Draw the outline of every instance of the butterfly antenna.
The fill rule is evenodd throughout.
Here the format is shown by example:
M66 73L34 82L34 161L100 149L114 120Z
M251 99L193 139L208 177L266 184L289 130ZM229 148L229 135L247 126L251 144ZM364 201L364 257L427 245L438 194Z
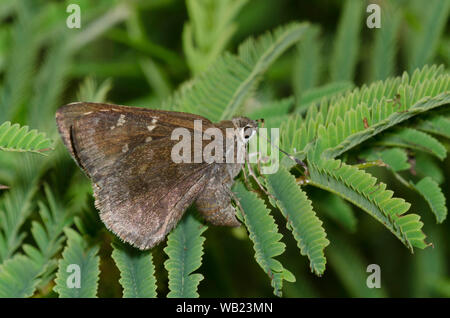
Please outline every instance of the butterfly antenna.
M283 150L277 146L274 145L271 140L268 136L265 137L273 147L277 148L277 149L299 165L302 166L307 172L307 165L301 160L295 157L287 152Z

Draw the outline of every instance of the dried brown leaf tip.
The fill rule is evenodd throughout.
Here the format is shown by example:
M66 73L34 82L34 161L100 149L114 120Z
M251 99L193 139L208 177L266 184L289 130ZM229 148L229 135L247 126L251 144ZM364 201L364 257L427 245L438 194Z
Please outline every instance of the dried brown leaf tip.
M363 119L364 128L366 129L369 128L369 124L367 119L365 116Z
M52 148L45 148L41 149L36 150L41 153L44 152L50 151L54 149Z

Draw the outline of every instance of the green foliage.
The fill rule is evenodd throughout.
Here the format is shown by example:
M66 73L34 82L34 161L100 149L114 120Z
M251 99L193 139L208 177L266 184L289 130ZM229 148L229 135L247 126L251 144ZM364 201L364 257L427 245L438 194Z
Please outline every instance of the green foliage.
M26 233L21 232L20 229L32 212L33 204L33 197L37 191L38 173L36 170L37 163L30 158L26 157L15 162L21 169L19 174L15 176L18 180L10 185L14 187L3 195L0 204L0 214L2 222L0 224L0 261L2 262L11 257L20 246L26 236Z
M44 225L36 221L32 221L31 232L37 247L29 244L22 244L25 255L18 253L13 257L6 260L0 267L0 293L1 297L31 297L38 286L46 286L54 277L54 271L56 268L56 260L52 258L61 250L65 239L63 235L63 228L72 224L72 214L63 212L60 203L56 201L48 186L45 189L47 199L49 206L39 201L39 215ZM24 238L23 233L20 239Z
M426 199L432 211L435 215L438 223L442 223L446 219L447 215L447 209L444 196L438 184L430 177L426 177L421 180L414 186L417 191Z
M269 128L272 127L279 127L288 117L289 110L293 108L294 103L294 99L291 97L289 97L284 99L264 102L261 106L253 109L248 115L248 117L254 119L258 119L263 118L265 127Z
M313 25L307 30L303 39L297 46L298 51L295 60L295 62L292 74L293 80L293 89L297 101L299 101L304 92L317 86L320 78L322 61L321 60L321 54L322 44L319 35L320 31L318 27Z
M154 298L157 296L156 291L156 279L154 276L154 267L151 252L147 251L143 252L122 243L114 243L113 248L112 257L115 261L121 273L121 277L119 281L123 288L123 298Z
M199 283L203 280L204 276L198 273L194 273L201 265L203 253L203 244L206 239L200 235L208 228L197 220L192 214L187 214L180 222L173 232L168 236L167 245L164 250L169 259L163 264L168 272L169 282L169 292L167 297L182 298L190 298L199 297L197 290Z
M330 71L330 76L333 81L350 80L354 77L356 66L358 60L359 38L360 29L363 24L362 20L364 3L357 0L346 0L344 5L342 14L340 18L331 58Z
M36 276L36 272L38 271L38 267L27 257L18 253L14 257L7 260L0 266L0 297L5 298L18 298L31 297L38 283Z
M7 151L32 152L43 154L43 152L50 150L52 143L50 139L48 139L44 133L40 133L36 130L29 131L29 126L22 126L22 127L18 124L11 125L11 122L4 122L0 127L0 150Z
M353 86L352 82L343 81L339 81L341 82L336 82L324 85L324 86L313 88L306 91L302 96L298 103L298 111L302 112L306 112L311 104L320 104L321 101L328 99L330 99L350 90Z
M329 245L322 223L313 210L312 206L305 193L297 185L293 176L283 168L280 168L277 173L268 175L266 178L269 192L275 197L275 202L286 219L288 228L292 231L302 255L307 255L310 261L311 270L318 275L322 275L325 269L326 260L324 254L324 248Z
M442 136L448 138L450 138L450 119L441 115L435 115L431 116L425 120L420 121L420 122L417 127L419 129L427 132L430 133Z
M95 79L91 77L87 77L84 82L80 84L79 92L77 94L77 99L81 101L92 102L104 102L108 93L112 89L112 84L110 80L105 80L102 84L98 85Z
M98 281L100 272L99 267L100 258L97 254L99 249L97 245L91 246L74 230L68 228L64 231L67 237L68 243L62 254L62 259L59 260L54 289L58 294L60 298L92 298L97 296ZM79 275L78 279L75 275Z
M444 180L444 176L442 171L435 161L432 157L425 153L418 153L415 158L416 163L415 168L416 173L420 176L429 176L440 185Z
M238 47L238 56L227 53L217 59L210 68L192 83L182 88L175 97L166 103L176 105L174 109L201 115L214 121L232 117L239 109L247 98L255 89L262 75L273 62L287 49L299 40L307 28L306 24L294 23L278 28L271 33L266 33L256 40L250 38Z
M408 158L406 152L401 149L397 148L393 148L391 149L387 149L381 152L380 156L384 163L386 163L389 167L395 171L399 171L408 169L412 166L408 163Z
M33 82L32 77L33 68L37 58L39 47L38 42L34 39L36 21L38 17L32 14L30 7L22 4L13 6L17 14L18 23L14 23L12 34L13 41L10 48L9 53L12 58L7 59L8 67L4 70L5 77L2 84L0 96L0 123L12 118L18 110L25 102L27 94Z
M383 80L395 74L396 63L395 62L395 58L398 48L398 44L397 44L401 21L399 17L402 14L400 9L398 8L398 4L394 2L386 2L386 5L381 7L382 27L377 30L374 37L373 52L372 56L368 62L369 64L369 75L370 81Z
M435 138L426 133L410 128L402 128L398 129L391 134L386 134L378 143L385 146L392 146L403 147L428 152L441 160L445 159L446 155L447 155L446 148Z
M241 208L242 218L249 232L249 236L254 245L255 254L255 258L260 266L270 278L275 295L280 296L284 280L291 282L295 281L293 274L283 267L283 265L273 257L281 255L285 249L285 244L279 241L283 236L278 232L278 228L263 201L254 194L246 190L243 184L240 182L235 185L234 190L237 197L240 203Z
M296 116L291 119L294 123L287 123L283 129L289 133L284 135L284 140L292 140L297 133L299 136L295 143L283 144L296 152L303 150L306 146L314 143L320 145L325 157L333 158L340 155L365 141L398 124L412 117L438 107L446 105L450 100L450 95L447 91L450 84L450 76L443 72L443 68L434 66L430 67L426 66L422 69L415 71L411 78L406 72L402 77L393 78L356 89L349 93L330 101L321 103L319 107L311 107L305 118L306 125L298 124L302 119ZM438 153L442 154L442 150Z
M0 151L0 183L0 297L156 297L156 281L160 295L168 289L167 297L230 296L327 296L373 297L398 296L449 296L448 228L441 224L447 217L448 141L450 137L450 116L449 36L446 28L450 6L448 1L381 1L382 29L365 29L366 5L358 0L335 2L332 8L314 16L315 24L288 22L298 11L299 5L289 1L206 0L168 1L75 1L82 5L82 29L66 28L66 2L40 2L18 0L0 3ZM105 231L93 204L91 183L71 161L56 132L54 113L59 106L75 101L106 102L113 103L191 112L218 121L238 115L265 119L266 128L281 128L280 148L305 162L300 166L283 154L277 173L257 176L269 196L250 179L245 188L240 176L235 187L237 213L244 226L233 230L214 228L203 234L207 227L188 212L162 246L150 251L139 251L115 240L111 246L112 234ZM384 282L381 289L366 288L366 267L371 262L383 266L383 282L400 281L395 287ZM69 264L81 265L81 288L69 288L67 280L73 272L66 271ZM322 12L323 5L307 1L300 6L308 12ZM390 232L415 253L414 257L407 256L406 249L391 238ZM325 272L325 265L330 268L322 279L308 274L308 265L317 276ZM296 245L307 258L299 257ZM421 250L432 243L435 248ZM421 231L424 222L427 236Z
M440 37L445 26L450 8L449 2L444 0L439 0L428 3L421 2L417 10L422 10L426 8L426 14L423 20L423 26L410 37L414 37L414 43L410 38L410 44L411 48L408 52L409 71L412 71L418 67L421 67L430 61L436 51L437 44Z
M420 217L415 214L402 215L409 210L410 204L399 198L392 198L393 192L386 189L385 183L377 183L377 179L365 172L349 165L343 163L339 160L326 159L322 159L310 164L310 171L311 183L325 190L327 190L351 202L369 214L381 223L387 228L406 246L412 251L412 247L424 248L428 245L425 241L425 235L421 230L423 223L419 221Z
M237 27L233 20L240 10L247 2L247 0L225 0L221 1L207 0L203 1L187 0L186 5L191 20L184 25L183 34L183 48L189 65L194 74L198 74L206 70L218 57L223 51L235 32Z

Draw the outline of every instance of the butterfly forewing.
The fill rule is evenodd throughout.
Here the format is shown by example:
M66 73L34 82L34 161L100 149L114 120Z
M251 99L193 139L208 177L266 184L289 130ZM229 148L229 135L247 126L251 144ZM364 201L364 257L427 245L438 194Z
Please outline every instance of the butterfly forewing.
M63 106L57 113L57 124L64 143L76 161L93 181L96 206L99 210L101 218L108 228L124 240L142 249L150 248L162 240L179 220L188 206L193 203L209 179L213 165L205 163L192 163L174 164L171 159L171 149L176 142L170 138L173 129L181 127L194 131L194 120L202 120L203 130L214 125L206 119L196 115L106 104L86 103L77 103Z

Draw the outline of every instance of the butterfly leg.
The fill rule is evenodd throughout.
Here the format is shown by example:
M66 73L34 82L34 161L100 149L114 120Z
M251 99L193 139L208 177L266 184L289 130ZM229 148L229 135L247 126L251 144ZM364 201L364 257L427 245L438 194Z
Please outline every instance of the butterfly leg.
M252 189L250 182L249 177L247 174L245 167L242 170L244 178L244 182L247 188L248 189Z
M248 152L246 155L246 163L250 176L254 179L258 186L266 195L275 200L277 199L265 189L267 188L264 188L254 172L249 159ZM258 164L260 159L259 160L259 155L258 158ZM245 170L245 167L244 168Z

